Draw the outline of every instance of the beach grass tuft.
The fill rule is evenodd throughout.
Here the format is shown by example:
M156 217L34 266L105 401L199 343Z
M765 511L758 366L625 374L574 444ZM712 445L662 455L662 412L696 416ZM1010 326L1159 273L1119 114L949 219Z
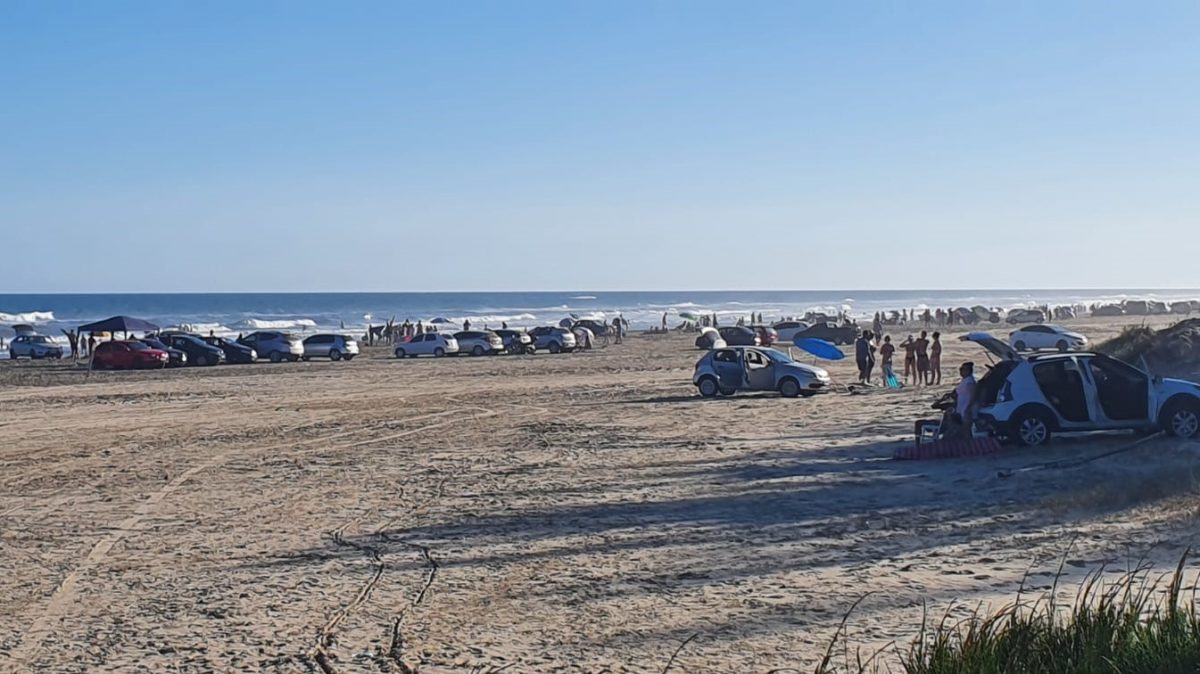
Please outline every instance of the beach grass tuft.
M977 609L966 619L952 623L946 615L933 627L924 619L922 630L907 649L892 649L891 664L882 663L877 653L864 661L844 648L843 664L836 666L826 657L814 674L875 674L899 672L906 674L1187 674L1200 672L1200 619L1196 611L1196 587L1183 588L1186 553L1172 574L1154 578L1145 566L1106 581L1103 570L1092 573L1079 587L1073 602L1065 605L1056 601L1057 585L1037 601L1018 600L991 613ZM835 640L844 638L844 629L839 628Z

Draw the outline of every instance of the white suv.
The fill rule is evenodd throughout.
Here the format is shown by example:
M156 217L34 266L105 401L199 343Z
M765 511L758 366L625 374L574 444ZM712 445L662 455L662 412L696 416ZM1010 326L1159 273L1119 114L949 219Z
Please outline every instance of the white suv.
M436 357L442 357L448 354L456 354L459 350L459 345L453 336L436 333L425 333L412 337L410 341L401 343L396 346L394 353L397 358L409 357L414 358L421 355L428 355Z
M1177 437L1190 438L1200 433L1200 385L1182 380L1157 377L1116 359L1099 353L1077 352L1052 353L1023 357L1008 345L987 333L972 332L959 339L978 343L999 359L979 381L976 388L977 421L983 428L1026 446L1037 446L1047 441L1052 432L1075 432L1128 429L1163 430Z

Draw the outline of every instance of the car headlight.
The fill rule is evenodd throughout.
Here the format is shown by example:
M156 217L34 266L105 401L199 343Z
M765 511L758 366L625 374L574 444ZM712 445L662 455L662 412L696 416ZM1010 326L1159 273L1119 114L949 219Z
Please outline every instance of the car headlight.
M257 359L258 356L256 351L252 349L251 349L249 353L250 359L253 359L251 360Z

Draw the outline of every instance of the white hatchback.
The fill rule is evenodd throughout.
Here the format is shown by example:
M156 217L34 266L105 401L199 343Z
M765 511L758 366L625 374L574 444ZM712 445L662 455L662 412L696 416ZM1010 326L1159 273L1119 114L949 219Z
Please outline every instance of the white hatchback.
M423 355L438 357L458 353L459 347L457 340L453 336L436 333L425 333L412 337L409 341L398 344L395 348L394 353L397 358L409 357L413 358Z
M1009 345L1019 352L1048 349L1054 349L1061 352L1085 349L1089 342L1086 336L1057 325L1049 324L1040 324L1027 326L1011 333L1009 337Z

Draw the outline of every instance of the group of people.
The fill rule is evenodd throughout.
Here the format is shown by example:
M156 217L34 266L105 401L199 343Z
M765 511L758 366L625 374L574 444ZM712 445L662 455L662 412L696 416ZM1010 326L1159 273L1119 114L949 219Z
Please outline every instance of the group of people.
M922 331L917 339L911 334L899 346L904 352L904 365L903 384L926 385L940 385L942 378L941 367L942 345L939 332L934 332L931 340L927 332ZM855 342L855 357L859 372L859 383L870 384L876 364L876 353L880 358L882 385L894 388L901 386L901 381L894 372L893 361L896 350L890 335L881 337L879 332L864 330Z

